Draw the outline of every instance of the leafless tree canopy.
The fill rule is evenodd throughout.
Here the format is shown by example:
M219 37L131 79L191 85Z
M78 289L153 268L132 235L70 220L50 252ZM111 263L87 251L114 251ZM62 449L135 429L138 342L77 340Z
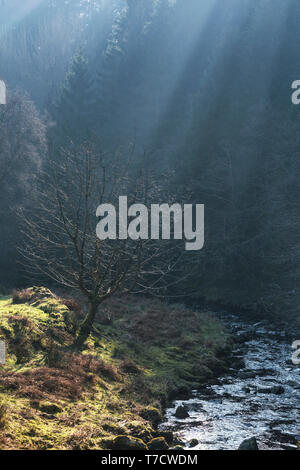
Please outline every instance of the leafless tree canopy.
M88 299L93 317L98 306L106 299L116 293L141 292L148 290L155 292L161 291L168 285L178 282L175 273L182 255L183 245L180 250L177 242L173 240L167 241L139 240L100 240L96 233L97 220L96 211L100 204L113 204L117 209L120 196L128 196L128 204L142 203L148 206L171 196L168 190L158 185L152 172L147 168L134 169L129 158L125 158L123 154L105 155L90 143L86 143L77 147L71 144L68 148L60 151L59 157L51 166L48 173L43 173L37 197L39 206L32 212L27 212L22 219L24 235L27 241L22 251L27 263L37 271L49 277L55 282L71 289L79 289Z

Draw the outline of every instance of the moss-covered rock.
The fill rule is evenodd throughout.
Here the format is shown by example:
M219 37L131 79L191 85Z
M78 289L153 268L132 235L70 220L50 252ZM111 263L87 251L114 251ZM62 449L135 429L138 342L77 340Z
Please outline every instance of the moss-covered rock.
M124 450L122 451L131 450L148 450L148 448L146 444L140 439L128 436L118 436L113 440L112 445L112 449L115 450Z
M154 424L154 425L158 425L161 422L162 418L162 414L158 408L152 407L149 407L151 406L145 408L140 412L140 416L146 420L147 420Z
M128 428L129 434L133 437L135 437L141 439L145 442L146 442L150 441L153 437L153 430L151 426L147 423L141 422L134 420L136 421L132 421L128 424Z
M164 437L160 437L152 439L148 444L147 443L149 450L168 450L169 448L169 447Z
M170 445L174 442L174 433L171 431L165 431L161 430L153 433L153 437L164 437L167 443Z
M29 288L21 290L15 290L12 295L12 300L13 304L21 304L28 303L33 304L42 300L43 299L55 298L55 295L48 289L44 287L31 287L33 288Z

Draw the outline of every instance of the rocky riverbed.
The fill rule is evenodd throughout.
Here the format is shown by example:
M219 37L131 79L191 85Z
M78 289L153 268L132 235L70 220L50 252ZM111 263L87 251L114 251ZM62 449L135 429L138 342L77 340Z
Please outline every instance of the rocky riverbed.
M223 319L233 332L236 343L229 372L214 383L207 386L200 390L193 390L191 399L175 401L166 413L166 419L161 428L174 430L186 449L192 447L197 450L227 450L238 449L242 441L255 436L260 449L273 449L284 450L297 449L297 442L300 438L300 368L292 364L292 343L281 329L270 329L267 321L252 323L241 320L237 317L225 315ZM182 419L178 418L178 406L182 412Z

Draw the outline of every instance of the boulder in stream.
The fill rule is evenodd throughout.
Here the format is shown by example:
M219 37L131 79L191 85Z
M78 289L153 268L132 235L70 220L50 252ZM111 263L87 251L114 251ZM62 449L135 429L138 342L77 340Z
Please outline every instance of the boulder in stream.
M251 439L247 439L240 444L239 450L259 450L257 443L257 441L255 437L251 437Z
M264 394L270 394L281 395L285 393L285 390L283 386L277 385L275 386L266 388L262 388L258 389L258 392Z
M198 446L199 442L197 439L192 439L189 443L189 448L194 448Z
M254 437L243 441L238 450L249 450L254 451L259 450L256 438Z
M175 413L176 418L181 419L185 419L189 417L189 413L187 408L184 404L183 406L178 406Z

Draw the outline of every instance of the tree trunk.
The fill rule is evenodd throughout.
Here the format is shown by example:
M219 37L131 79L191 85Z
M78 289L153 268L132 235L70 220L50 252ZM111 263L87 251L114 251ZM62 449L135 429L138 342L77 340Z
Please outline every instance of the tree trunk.
M85 318L80 327L80 329L77 337L74 344L75 347L81 347L88 338L91 332L94 322L98 307L98 304L90 304L88 313Z

